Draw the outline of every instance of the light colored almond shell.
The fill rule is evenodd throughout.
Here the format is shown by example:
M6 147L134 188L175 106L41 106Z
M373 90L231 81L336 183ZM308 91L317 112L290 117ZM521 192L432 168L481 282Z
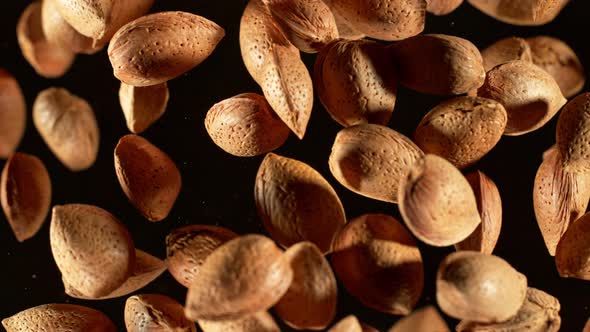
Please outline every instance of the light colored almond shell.
M504 322L492 324L488 324L468 321L461 321L455 330L458 332L494 332L498 331L507 332L558 332L561 324L561 319L559 315L560 304L557 298L537 289L529 287L527 291L526 298L524 303L515 316Z
M51 202L51 181L48 173L42 161L37 157L23 153L16 153L5 163L0 182L0 199L3 211L10 226L17 240L21 242L34 236L40 229L48 214Z
M532 62L532 55L530 46L526 39L515 37L508 37L497 41L483 50L481 52L485 71L487 72L498 65L512 61L517 60Z
M387 332L451 332L445 321L441 316L437 309L434 306L430 305L413 312L409 315L401 319L390 328Z
M561 156L564 169L569 172L585 173L590 170L589 161L590 163L590 93L587 92L579 95L565 105L558 119L556 134L557 145Z
M445 15L449 14L458 8L463 2L463 0L427 0L427 11L432 14L440 16L441 15Z
M191 225L173 230L166 238L166 247L167 257L166 261L169 271L178 282L187 288L191 285L194 278L199 272L201 266L205 260L213 251L226 242L238 236L228 229L222 227L207 225Z
M342 39L353 40L363 39L366 35L362 33L353 28L347 20L340 14L338 12L336 8L333 4L334 0L323 0L330 9L334 17L338 31L338 37Z
M405 315L411 312L421 296L424 284L424 274L422 258L413 236L394 218L386 215L376 214L367 214L350 221L339 233L334 242L331 260L334 270L348 292L366 306L388 314Z
M266 311L276 304L289 288L293 278L293 272L281 249L270 239L260 235L245 235L229 241L218 248L206 258L188 291L185 308L185 315L193 321L202 320L237 320L261 311Z
M466 0L472 5L484 13L502 22L515 25L528 26L535 26L547 24L555 18L561 10L570 0L521 0L517 1L509 0Z
M267 311L262 311L238 320L222 321L213 321L199 320L198 323L203 332L279 332L281 331L279 327L275 322L272 316Z
M25 99L18 83L14 77L6 70L0 68L0 159L8 158L17 148L24 134L26 126L27 114Z
M40 135L56 157L68 168L72 171L80 171L90 168L96 160L98 152L100 138L98 125L92 108L87 101L62 88L49 88L39 93L33 105L33 122Z
M362 327L359 321L356 316L352 315L350 315L345 317L338 322L330 328L327 332L363 332Z
M470 251L460 251L449 254L441 263L438 270L436 282L436 294L437 302L442 311L453 318L476 321L484 323L492 323L505 321L516 315L526 298L527 286L527 277L520 273L504 260L496 256Z
M215 144L225 151L235 156L248 157L264 154L280 147L288 138L290 131L273 110L264 97L254 93L245 93L224 100L212 106L205 117L205 126L208 133Z
M132 239L128 231L113 215L102 209L91 205L70 204L54 207L50 227L50 240L51 250L55 261L62 275L64 282L85 296L94 298L107 295L122 285L132 273L135 260L135 252Z
M504 132L507 121L507 112L499 102L484 98L464 96L445 101L438 105L427 114L422 120L415 131L414 140L419 147L426 153L435 154L444 158L460 169L470 166L485 156L500 140Z
M136 135L127 135L119 140L114 153L116 174L122 189L130 201L143 216L150 221L161 221L167 217L175 202L180 192L182 182L180 173L173 160L165 153L145 139Z
M156 332L167 332L171 331L180 332L196 332L196 328L193 322L190 322L184 315L184 310L181 304L170 297L158 294L142 294L129 297L126 301L124 315L125 325L128 332L143 332L147 331Z
M203 17L189 13L176 11L178 12L161 12L141 17L124 25L113 37L108 48L108 53L114 72L115 77L127 84L135 86L146 86L159 84L175 78L192 69L205 60L214 50L225 34L224 30L215 23Z
M308 165L300 161L269 153L262 162L258 171L255 184L255 201L259 215L266 229L274 240L278 242L281 246L288 247L300 241L309 241L317 245L321 252L325 253L329 251L334 237L337 232L346 222L345 213L341 202L337 194L328 182L318 172Z
M474 193L469 183L457 168L441 157L429 154L418 160L414 164L402 178L399 188L398 197L400 211L406 225L419 240L434 246L448 246L464 240L476 229L481 222Z
M560 275L565 278L575 278L585 280L590 280L590 213L586 213L571 224L559 242L556 249L555 258L557 269Z
M274 308L277 315L288 325L298 330L323 330L330 324L336 314L337 296L337 286L336 279L327 260L315 245L309 242L300 242L287 249L284 255L289 262L293 271L293 280L288 290Z
M387 127L373 124L365 124L342 129L336 136L329 159L329 166L332 173L338 182L348 189L358 194L371 198L387 202L397 203L397 194L400 181L410 167L415 161L423 156L423 152L407 137Z
M165 113L169 97L169 92L167 83L163 83L151 86L143 87L135 87L121 82L119 93L119 99L126 121L127 126L130 131L136 134L143 132L159 119Z
M90 308L71 304L46 304L24 310L8 318L2 319L2 324L8 332L30 331L43 332L67 331L74 332L115 332L116 328L112 321L105 315L101 312Z
M516 136L525 134L541 128L556 114L567 101L563 96L558 85L551 75L539 67L527 61L516 60L497 66L488 72L484 84L477 92L478 96L495 100L501 103L505 108L508 114L508 122L506 128L505 135Z

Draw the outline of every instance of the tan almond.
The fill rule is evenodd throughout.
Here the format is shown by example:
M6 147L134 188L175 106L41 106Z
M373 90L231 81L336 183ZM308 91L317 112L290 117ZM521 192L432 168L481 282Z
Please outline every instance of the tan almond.
M129 297L126 301L124 313L125 326L128 332L143 332L147 331L154 332L167 332L171 331L182 332L196 332L196 328L193 322L190 322L184 315L184 310L181 304L170 297L158 294L142 294Z
M54 206L50 228L50 243L53 256L65 282L85 296L94 297L106 296L124 283L132 273L135 260L135 252L132 239L128 231L112 214L96 206L77 204Z
M363 40L353 41L341 40L331 44L324 49L317 58L314 70L314 79L318 95L322 103L333 119L345 127L365 123L372 123L386 125L391 118L396 99L397 87L397 80L394 68L385 47L373 41Z
M151 86L141 87L131 86L121 82L119 93L119 101L125 117L128 129L133 133L138 134L146 130L162 116L166 110L169 98L169 92L167 83L163 83Z
M3 211L10 226L17 240L21 242L34 236L40 229L48 214L51 202L51 181L46 168L41 160L35 156L23 153L16 153L5 163L0 182L0 199Z
M224 100L212 106L205 117L205 126L208 133L215 144L225 151L235 156L248 157L264 154L280 147L288 138L290 130L276 114L263 96L253 93L245 93Z
M454 245L457 250L471 250L489 254L493 252L500 234L502 223L502 203L499 191L495 183L481 171L475 171L465 175L465 176L473 190L475 195L478 209L482 222L471 235L464 240Z
M451 332L445 321L441 316L437 309L433 305L429 305L411 313L411 314L401 319L390 328L387 332Z
M139 136L130 134L123 137L119 140L114 152L116 174L122 189L130 201L143 216L150 221L161 221L167 217L175 202L180 192L181 186L181 175L173 160L165 153L145 139Z
M176 11L178 12L161 12L141 17L124 25L113 37L108 48L108 53L114 72L115 77L127 84L135 86L146 86L159 84L175 78L199 65L212 53L225 34L224 30L215 23L203 17L189 13Z
M481 52L486 73L497 66L511 61L518 60L532 62L532 57L531 48L526 39L515 37L508 37L497 41L483 50Z
M336 0L323 0L330 9L332 11L338 31L339 38L350 40L356 40L361 39L365 37L365 35L359 31L353 28L349 22L340 14L338 12L336 8L333 3Z
M328 182L315 169L300 161L268 153L259 167L255 183L255 201L259 215L266 229L274 240L284 247L288 247L300 241L309 241L317 245L322 253L328 252L336 232L346 223L345 213L341 202L337 194Z
M235 320L269 309L278 302L288 289L293 279L293 273L288 260L284 258L282 250L278 248L272 240L260 235L245 235L229 241L215 250L206 258L188 291L185 308L185 315L193 321L202 320Z
M575 278L585 280L590 280L590 213L586 213L571 224L560 240L556 248L555 259L557 269L560 275L565 278Z
M338 322L330 328L327 332L363 332L362 327L359 321L356 316L352 315L350 315L345 317Z
M87 101L73 94L63 88L49 88L39 93L33 105L33 122L40 135L56 157L68 168L72 171L80 171L90 168L94 163L97 157L99 146L99 128L92 108Z
M309 242L300 242L287 249L284 255L289 262L293 271L293 280L289 288L274 308L277 315L288 325L298 330L323 330L330 324L336 314L337 296L337 283L329 263L316 246Z
M488 324L468 321L462 321L456 328L457 332L492 332L496 331L509 332L558 332L561 325L561 319L559 315L560 307L559 301L554 297L540 290L529 287L527 291L525 302L514 317L505 322Z
M426 243L435 246L448 246L464 240L476 229L481 222L474 193L469 183L457 168L441 157L429 154L418 160L414 164L401 179L398 194L399 208L406 225L417 238Z
M199 320L198 323L203 332L279 332L281 331L279 327L275 322L272 316L267 311L262 311L237 320L213 321Z
M492 323L505 321L516 315L526 298L527 286L527 280L525 276L517 271L508 263L500 257L471 251L460 251L449 254L440 264L437 275L436 288L436 295L438 304L442 311L454 318L485 323Z
M84 306L69 304L46 304L27 309L1 321L7 332L33 331L40 332L66 331L73 332L115 332L116 328L112 321L105 315L101 312Z
M565 105L558 119L556 134L557 145L562 159L562 163L566 171L571 172L585 173L590 170L588 163L590 159L590 93L587 92L579 95Z
M238 236L228 229L222 227L206 225L191 225L176 229L166 236L167 267L169 271L178 282L187 288L191 285L194 278L199 272L202 265L205 260L213 251L226 242Z
M502 22L515 25L530 26L535 26L547 24L555 18L561 10L570 0L521 0L517 1L509 0L466 0L472 5L484 13Z
M412 235L394 218L386 215L378 214L366 214L351 221L340 231L334 242L331 261L336 274L350 294L366 306L388 314L405 315L411 312L421 296L424 284L424 272L421 254Z
M26 126L27 114L25 99L21 89L16 79L6 70L0 68L0 159L6 159L16 150L24 134Z
M484 98L464 96L452 99L443 102L426 114L415 131L414 140L419 147L426 153L435 154L444 158L460 169L470 166L486 155L500 140L504 132L507 121L507 113L503 106L496 101Z
M463 0L427 0L427 10L428 12L438 16L445 15L449 14L457 9L463 2Z

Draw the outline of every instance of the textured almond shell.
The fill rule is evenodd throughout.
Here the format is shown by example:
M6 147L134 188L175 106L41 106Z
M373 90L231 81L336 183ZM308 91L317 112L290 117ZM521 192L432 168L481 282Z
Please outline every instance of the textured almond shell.
M527 290L527 278L500 257L471 251L460 251L449 254L440 264L437 275L436 288L436 296L438 304L442 311L453 318L476 321L486 323L502 322L507 320L516 314L524 302Z
M556 17L569 0L521 0L517 1L511 0L466 0L472 5L484 13L502 22L515 25L530 26L536 26L548 23Z
M21 242L34 236L40 229L48 214L51 202L51 181L48 173L42 161L35 156L22 153L16 153L5 163L0 182L0 199L3 211L10 226L17 240Z
M339 233L334 242L331 261L337 276L349 292L367 307L389 314L405 315L411 312L421 296L424 284L424 272L421 254L414 239L401 223L392 217L380 214L367 214L350 221Z
M279 327L275 322L272 316L267 311L262 311L237 320L223 321L213 321L199 320L198 323L203 332L279 332L281 331Z
M288 261L284 258L282 250L278 248L272 240L260 235L245 235L229 241L218 248L206 258L188 291L185 308L185 315L193 321L202 320L234 320L243 318L261 311L266 311L278 302L288 289L293 279L293 272Z
M435 15L445 15L449 14L458 8L463 2L463 0L426 0L427 4L427 11Z
M24 134L26 126L27 111L24 97L21 89L15 78L6 70L0 68L0 159L8 158L16 149L20 142Z
M345 317L331 327L327 332L363 332L362 327L356 316L352 315L350 315Z
M555 258L557 269L560 275L565 278L575 278L585 280L590 280L590 213L586 213L571 224L559 242L556 251Z
M532 62L532 56L531 49L526 39L515 37L508 37L497 41L483 50L481 52L485 71L487 72L498 65L515 60L521 60L523 61Z
M143 132L148 128L162 116L166 110L167 105L169 98L169 92L167 83L163 83L151 86L143 87L135 87L121 82L119 93L119 99L126 121L127 126L130 131L136 134Z
M245 93L224 100L212 106L205 117L205 126L208 133L215 144L225 151L235 156L248 157L264 154L280 147L288 138L290 130L275 113L264 97L254 93Z
M53 332L57 331L80 332L115 332L116 328L112 321L105 315L101 312L90 308L71 304L46 304L27 309L2 320L2 324L8 332L30 331L41 332Z
M184 315L184 310L181 304L170 297L158 294L141 294L129 297L126 301L124 313L125 325L128 332L143 332L147 331L154 332L167 332L171 331L180 332L197 332L194 323L189 321Z
M562 163L566 171L581 173L585 173L590 170L589 161L590 163L590 93L587 92L579 95L565 105L558 119L556 134L557 145L562 159Z
M324 253L328 252L336 232L346 223L345 213L341 202L337 194L328 182L318 172L308 165L300 161L269 153L262 162L258 171L255 184L255 200L259 216L272 238L285 248L301 241L311 241Z
M33 122L40 135L57 158L68 168L72 171L80 171L90 168L94 163L97 157L99 146L99 128L92 107L83 99L62 88L49 88L39 93L33 105Z
M339 0L323 0L330 9L331 10L337 26L339 38L343 39L352 40L356 40L361 39L365 37L365 35L359 31L353 28L347 20L340 14L338 12L336 8L332 2Z
M430 305L413 312L409 315L401 319L392 326L387 332L451 332L446 323L438 311L434 306Z

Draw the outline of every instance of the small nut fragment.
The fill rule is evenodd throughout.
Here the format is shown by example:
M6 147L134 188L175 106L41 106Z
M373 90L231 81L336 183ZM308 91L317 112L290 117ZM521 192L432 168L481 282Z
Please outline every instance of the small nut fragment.
M500 21L514 25L533 26L543 25L550 22L558 15L561 10L570 0L521 0L517 1L511 0L468 0L469 3L484 13Z
M532 62L532 57L533 57L529 43L525 39L516 37L510 37L508 38L501 39L481 51L485 72L489 71L498 65L517 60Z
M585 280L590 280L590 213L586 213L571 224L558 243L555 255L555 260L558 272L563 278L575 278Z
M356 316L352 315L350 315L345 317L338 322L330 328L327 332L363 332L362 327L359 321Z
M142 294L129 297L126 301L124 315L126 328L128 332L143 332L147 331L156 332L166 332L170 331L187 332L195 332L196 330L194 323L189 321L184 315L184 311L182 305L173 299L167 296L156 294Z
M558 119L556 134L557 145L562 159L562 163L565 171L582 173L590 170L589 161L590 163L590 93L587 92L579 95L565 105Z
M426 0L427 4L427 11L435 15L445 15L449 14L458 8L463 2L463 0Z
M446 323L439 313L437 309L431 305L430 305L413 312L409 315L401 319L388 330L388 332L451 332Z
M116 328L112 321L105 315L101 312L87 307L70 304L46 304L24 310L8 318L2 319L2 324L8 332L33 331L43 332L56 331L87 332L115 332Z
M157 84L152 86L142 87L131 86L121 82L119 93L119 99L126 121L128 129L135 134L139 134L147 129L163 115L166 109L169 98L169 91L166 83Z
M227 320L215 321L199 320L198 323L203 332L280 332L280 328L275 322L272 316L267 311L262 311L243 318L235 320Z
M26 125L27 111L24 97L21 89L15 78L6 70L0 68L0 159L8 158L16 149L20 142L24 134Z

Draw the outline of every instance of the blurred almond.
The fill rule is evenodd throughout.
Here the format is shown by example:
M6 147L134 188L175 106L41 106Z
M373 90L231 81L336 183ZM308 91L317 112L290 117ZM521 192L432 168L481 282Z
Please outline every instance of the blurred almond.
M350 315L345 317L330 328L327 332L363 332L362 327L356 316L352 315Z
M275 322L272 316L267 311L262 311L237 320L213 321L199 320L198 324L204 332L280 332L280 328Z
M125 116L127 127L132 132L138 134L144 131L159 119L165 113L169 97L169 91L166 83L159 84L145 87L135 87L121 82L119 93L119 98L122 109Z
M6 159L15 151L23 136L26 128L27 112L25 101L21 88L15 78L6 70L0 68L0 159Z
M483 50L481 52L483 60L484 66L486 72L501 64L516 60L520 60L528 62L532 62L532 55L530 46L526 39L515 37L508 37L497 41Z
M401 319L392 326L387 332L451 332L446 323L438 311L434 306L430 305L423 308L416 310L409 315Z
M101 312L84 306L69 304L46 304L24 310L8 318L2 319L2 324L8 332L33 331L57 331L80 332L115 332L116 328L112 321L105 315Z
M124 315L126 328L128 332L167 332L171 331L184 332L197 332L194 323L189 321L184 315L184 310L181 304L167 296L156 294L140 294L128 298L125 304L125 310Z
M377 329L367 324L361 322L360 324L362 329L362 332L380 332Z
M589 319L586 324L584 328L583 332L590 332L590 319Z
M556 248L555 258L557 269L561 277L566 278L575 278L585 280L590 280L590 213L586 213L581 217L574 221L563 235Z
M579 95L565 105L558 119L556 134L557 145L561 156L564 169L569 172L586 172L590 170L589 161L590 163L590 93L587 92Z
M427 4L427 11L435 15L445 15L449 14L458 8L463 2L463 0L426 0Z
M521 0L517 1L509 0L466 0L472 5L484 13L500 21L514 25L531 26L543 25L550 22L558 15L561 10L570 0Z

